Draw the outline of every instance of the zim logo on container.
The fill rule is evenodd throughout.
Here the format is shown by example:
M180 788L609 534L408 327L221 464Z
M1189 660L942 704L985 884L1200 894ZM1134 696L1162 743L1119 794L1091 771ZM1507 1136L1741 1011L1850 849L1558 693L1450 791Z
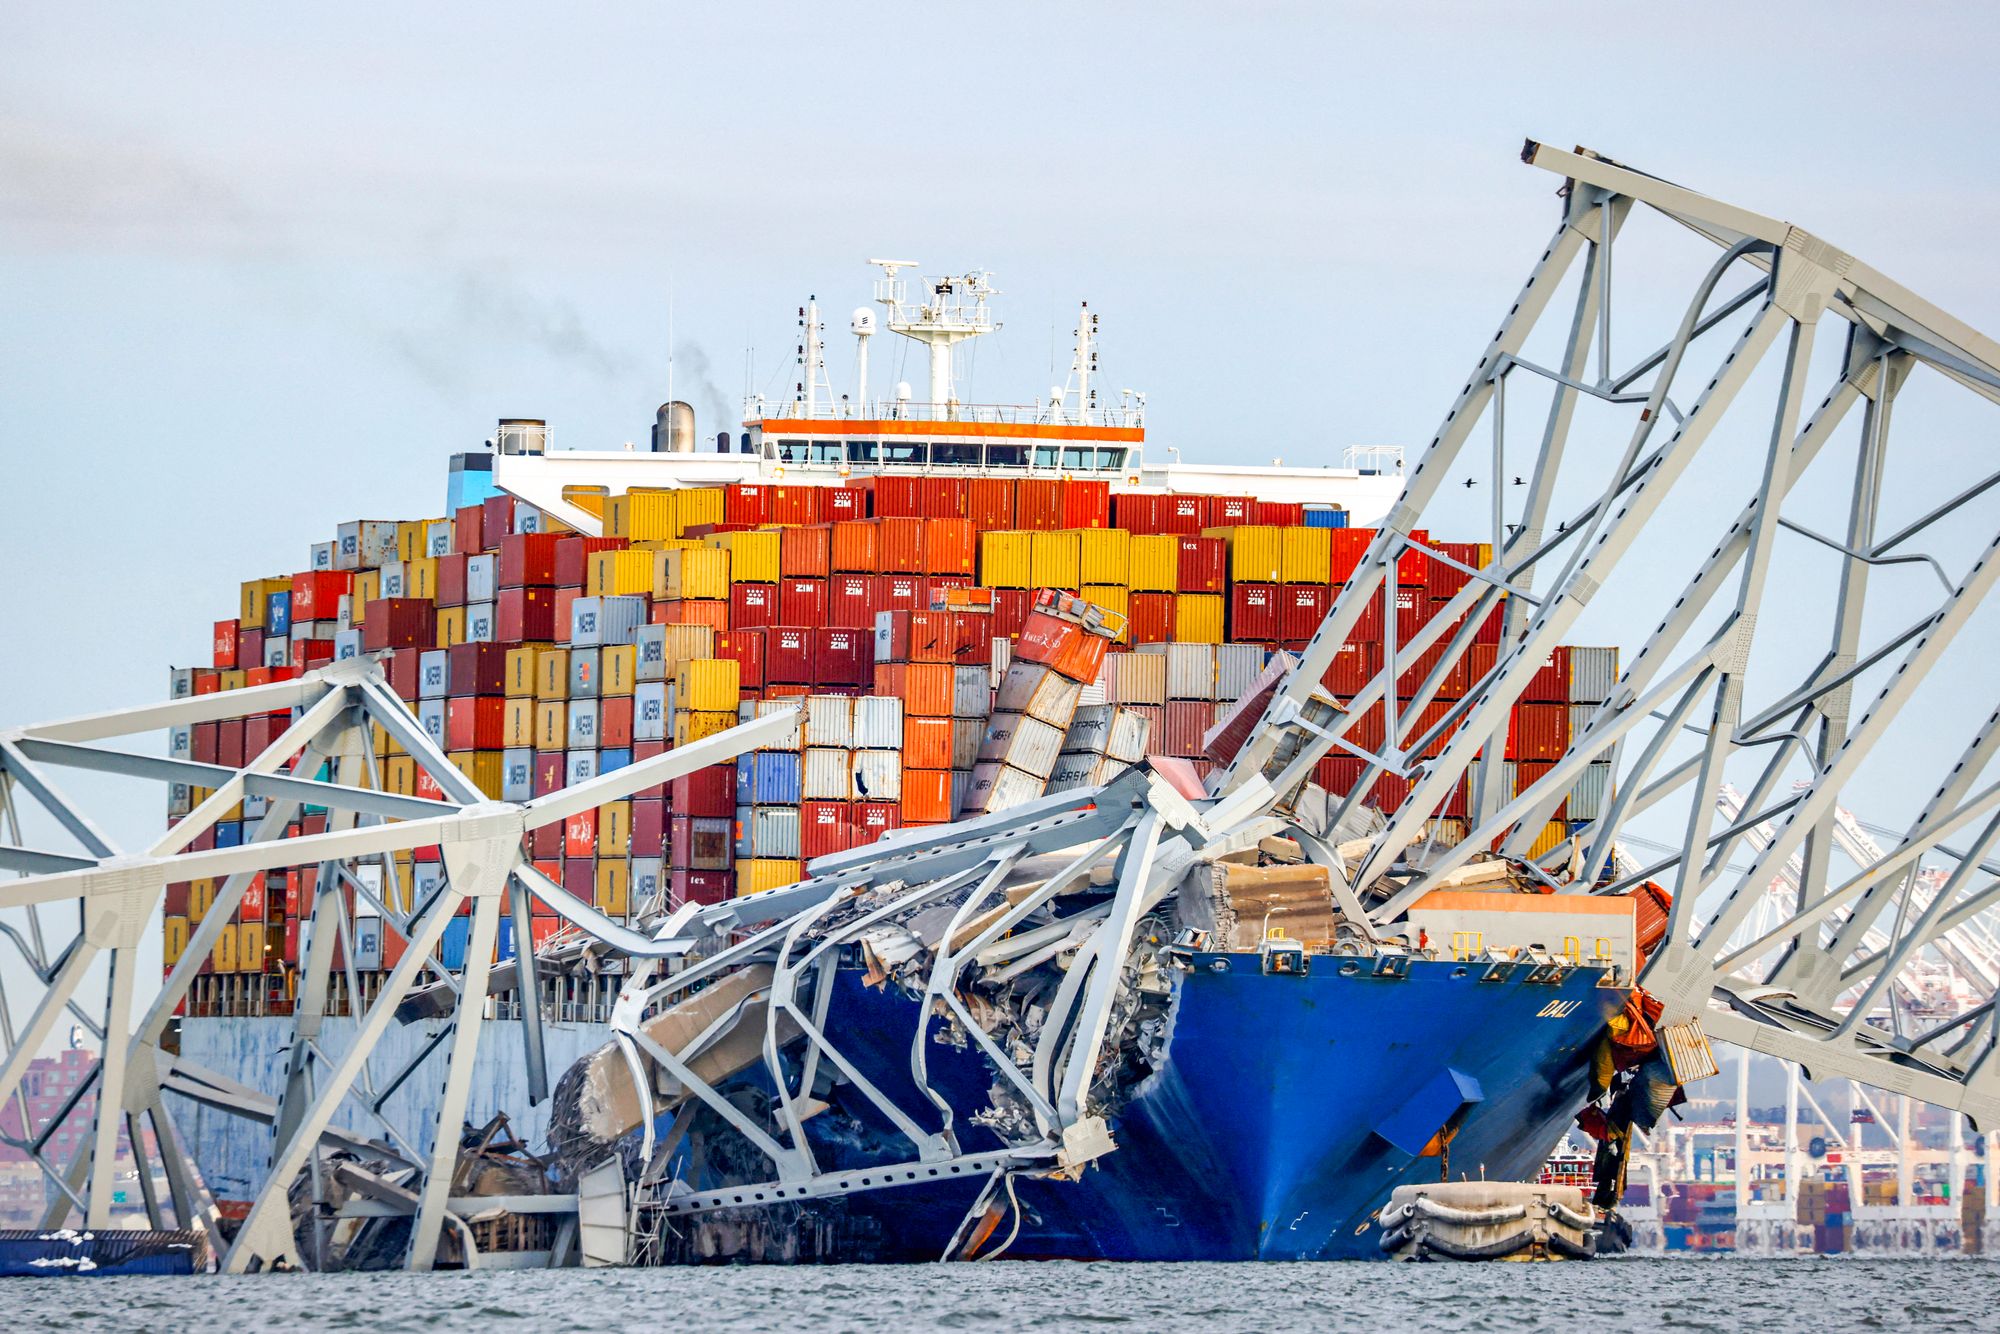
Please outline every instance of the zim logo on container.
M1580 1000L1556 1000L1548 1003L1537 1014L1537 1018L1566 1018L1575 1012L1580 1005Z

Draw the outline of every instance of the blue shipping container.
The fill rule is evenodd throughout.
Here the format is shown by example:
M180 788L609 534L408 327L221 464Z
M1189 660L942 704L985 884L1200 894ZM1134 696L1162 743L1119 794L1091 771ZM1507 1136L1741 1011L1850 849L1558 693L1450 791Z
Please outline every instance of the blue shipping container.
M632 763L632 751L628 748L607 748L598 752L598 774L606 773L626 767Z
M217 848L226 848L240 846L243 842L243 824L239 821L219 821L213 827L215 836L213 845Z
M266 602L266 634L272 636L288 635L291 627L290 614L290 606L291 594L287 591L268 594Z
M1309 505L1304 508L1304 526L1311 528L1344 528L1348 526L1348 516L1346 510L1333 506Z
M447 922L442 935L439 948L439 959L445 967L456 970L463 968L466 962L469 939L470 918L454 917Z
M503 916L499 919L496 958L501 961L514 957L512 920L510 916Z
M787 752L751 752L738 757L737 803L744 806L797 805L801 800L801 771L799 754Z

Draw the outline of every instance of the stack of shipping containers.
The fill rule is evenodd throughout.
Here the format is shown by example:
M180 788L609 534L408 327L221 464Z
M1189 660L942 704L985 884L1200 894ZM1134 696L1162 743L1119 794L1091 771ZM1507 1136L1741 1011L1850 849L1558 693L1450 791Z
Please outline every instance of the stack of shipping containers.
M1256 683L1272 651L1305 646L1374 536L1337 511L1230 496L1110 493L1104 481L883 475L848 486L734 486L636 491L604 501L604 536L568 533L525 504L500 496L434 520L349 522L312 550L307 570L245 582L236 615L214 624L212 664L173 672L175 694L198 694L285 679L340 657L372 656L437 745L480 791L519 802L714 734L778 700L804 699L804 721L785 743L656 787L529 836L531 859L551 880L615 918L792 883L811 859L866 843L900 826L937 823L1107 778L1147 754L1183 757L1205 770L1204 737ZM1503 791L1531 781L1565 750L1574 722L1607 696L1618 672L1614 650L1563 648L1544 668L1515 711L1501 763ZM266 876L205 964L211 972L264 978L247 1005L282 1004L299 961L299 924L314 900L313 870ZM173 739L177 754L233 766L257 755L291 720L283 713L186 729ZM1407 640L1464 584L1462 571L1413 552L1398 565L1397 639ZM1365 617L1325 678L1337 696L1353 695L1380 667L1384 627L1379 608ZM439 881L440 853L432 847L391 861L367 890L404 909ZM1477 683L1498 650L1497 613L1418 721L1426 728ZM406 752L378 728L373 759L383 787L411 795L443 795ZM216 890L199 881L170 889L165 933L171 967ZM393 967L402 942L368 910L362 894L354 948L362 974ZM1589 820L1609 798L1609 766L1593 766L1558 819ZM193 846L241 842L264 810L249 800ZM1319 782L1338 793L1358 782L1364 761L1336 754L1320 763ZM1404 779L1381 777L1368 800L1391 810L1408 792ZM1488 558L1480 544L1439 543L1439 550L1472 567ZM1370 749L1384 742L1379 705L1353 736ZM169 814L178 819L208 794L181 788ZM1446 825L1467 818L1463 789L1437 814ZM560 926L553 914L533 922L538 945ZM324 828L325 812L307 810L298 827ZM464 931L453 931L442 949L463 955Z

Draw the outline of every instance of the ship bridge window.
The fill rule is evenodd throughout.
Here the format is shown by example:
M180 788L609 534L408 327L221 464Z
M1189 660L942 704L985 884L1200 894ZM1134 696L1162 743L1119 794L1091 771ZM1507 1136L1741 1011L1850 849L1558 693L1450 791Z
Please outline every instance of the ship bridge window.
M882 442L880 458L885 465L923 466L927 463L929 447L927 442L917 441L892 440Z
M976 467L980 464L981 448L977 443L957 443L937 442L932 445L931 458L933 464L949 467Z
M812 444L811 458L813 462L821 464L837 464L844 461L846 454L844 442L838 441L817 441Z
M988 444L985 451L985 462L988 467L1023 468L1027 466L1029 461L1029 450L1027 446L1007 444Z
M1060 465L1061 449L1055 446L1036 446L1034 450L1034 467L1054 469Z
M852 440L846 442L847 458L851 463L875 463L877 456L877 442L870 440Z
M1067 447L1062 450L1062 467L1068 470L1095 469L1096 465L1096 450L1087 448Z
M802 439L782 439L777 442L776 456L781 462L792 463L803 463L808 460L809 443Z

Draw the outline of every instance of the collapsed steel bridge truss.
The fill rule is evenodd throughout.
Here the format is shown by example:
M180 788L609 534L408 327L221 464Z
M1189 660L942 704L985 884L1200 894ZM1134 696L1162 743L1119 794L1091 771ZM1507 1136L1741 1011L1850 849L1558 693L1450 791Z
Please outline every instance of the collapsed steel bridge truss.
M44 810L81 851L28 848L13 818L0 851L0 923L32 976L32 1005L0 993L0 1100L17 1098L23 1071L67 1013L103 1040L93 1135L67 1164L48 1159L48 1125L25 1139L61 1197L50 1213L104 1225L120 1128L141 1156L149 1125L170 1192L156 1200L144 1161L138 1176L153 1221L214 1229L216 1216L162 1094L168 1091L269 1125L271 1169L221 1262L233 1273L310 1263L293 1234L288 1187L327 1148L357 1148L408 1166L409 1267L432 1267L447 1225L478 1260L449 1188L479 1045L517 1043L536 1100L549 1090L538 1003L496 1020L495 991L538 996L534 959L491 964L503 912L524 941L535 902L630 962L611 1028L645 1110L665 1084L727 1121L770 1162L766 1181L707 1195L652 1181L649 1206L669 1217L732 1203L808 1199L962 1173L988 1174L988 1198L1012 1171L1069 1171L1110 1147L1089 1099L1137 927L1195 865L1283 832L1336 872L1334 892L1346 916L1386 928L1428 887L1491 845L1524 857L1586 764L1611 759L1619 787L1602 815L1538 858L1555 890L1614 892L1651 877L1675 890L1670 937L1644 978L1674 1011L1739 1044L1989 1118L2000 1108L1992 1005L1925 1032L1881 1026L1875 1002L1922 952L2000 895L1989 853L2000 832L2000 784L1978 785L2000 733L1988 715L1948 767L1901 843L1852 875L1835 875L1831 833L1840 794L1915 696L1994 578L2000 525L1987 528L1983 555L1955 574L1914 549L1935 527L1962 519L2000 475L1978 481L1889 533L1879 521L1894 399L1919 370L2000 402L2000 347L1815 237L1594 157L1530 145L1527 159L1564 177L1562 222L1352 580L1237 759L1192 799L1150 769L983 818L919 830L813 863L806 882L714 906L683 905L641 932L598 914L537 873L521 854L524 833L776 740L798 724L784 711L525 804L484 801L367 663L343 662L288 682L0 733L0 799ZM1652 597L1658 625L1546 775L1509 793L1491 764L1514 703L1676 495L1706 485L1693 461L1767 359L1777 368L1777 405L1760 431L1758 481L1696 541L1684 583ZM824 1025L833 953L870 925L936 902L954 912L923 978L926 1000L955 1018L1032 1120L1033 1133L999 1154L961 1152L948 1106L931 1132L870 1086ZM269 1099L161 1050L166 1023L257 872L305 863L321 867L300 969L286 1085ZM644 1021L703 982L751 963L767 966L761 1060L776 1095L772 1125L757 1124L689 1067L744 1011L672 1051L646 1035ZM1658 349L1622 368L1611 360L1612 245L1639 210L1671 218L1719 251ZM1364 691L1336 701L1318 683L1374 602L1395 608L1401 560L1418 549L1470 576L1449 607L1406 638L1385 614L1385 665ZM1760 612L1785 579L1780 538L1836 553L1832 623L1805 669L1752 674ZM49 776L62 769L104 771L210 790L191 814L139 854L120 851ZM1076 951L1042 1040L1028 1056L1000 1051L965 1009L967 970L1043 958ZM910 1140L910 1161L862 1174L822 1171L801 1128L822 1066L852 1084ZM341 1051L325 1042L337 940L352 939L343 890L355 891L410 943L364 1013ZM237 770L99 745L120 736L278 711L294 721L264 752ZM219 895L156 998L140 1009L137 948L169 882L219 878ZM1493 560L1465 567L1418 536L1458 474L1484 466L1493 502ZM1845 530L1822 534L1786 503L1847 418L1857 417ZM374 898L356 863L439 844L447 875L423 903ZM451 993L434 1040L393 1071L374 1059L401 1003ZM1903 628L1870 638L1864 614L1887 566L1935 569L1943 590L1922 604L1896 587ZM1505 619L1490 670L1437 722L1425 709L1492 613ZM1408 778L1412 796L1361 846L1332 836L1381 774ZM373 729L387 731L442 788L442 802L383 791ZM1671 816L1680 851L1631 875L1613 859L1621 831ZM1796 855L1800 893L1793 912L1752 940L1739 932L1775 871ZM1506 393L1520 379L1547 387L1533 447L1508 449ZM1575 297L1559 354L1529 361L1528 337L1573 269ZM1828 315L1847 326L1834 383L1807 413L1814 340ZM1464 778L1472 783L1470 838L1440 850L1425 827ZM201 832L246 798L265 811L240 847L189 851ZM395 1124L384 1104L411 1079L439 1081L435 1116L421 1128ZM1329 798L1304 781L1326 753L1361 755L1364 780ZM1633 419L1601 449L1570 442L1584 400ZM1949 885L1913 909L1902 891L1924 855L1957 859ZM446 970L433 953L449 920L470 906L468 965ZM1741 817L1718 829L1715 796L1747 766ZM287 837L287 823L306 804L332 812L326 833ZM1065 891L1095 873L1113 892L1064 913ZM1383 740L1363 746L1356 724L1379 704ZM911 1035L912 1071L924 1087L923 1018ZM860 890L872 896L859 918L830 920ZM656 1162L654 1116L640 1116L645 1161ZM1698 371L1716 329L1736 339ZM1502 479L1519 472L1522 494L1503 504ZM1731 879L1739 846L1755 864ZM1857 715L1855 685L1877 692Z

